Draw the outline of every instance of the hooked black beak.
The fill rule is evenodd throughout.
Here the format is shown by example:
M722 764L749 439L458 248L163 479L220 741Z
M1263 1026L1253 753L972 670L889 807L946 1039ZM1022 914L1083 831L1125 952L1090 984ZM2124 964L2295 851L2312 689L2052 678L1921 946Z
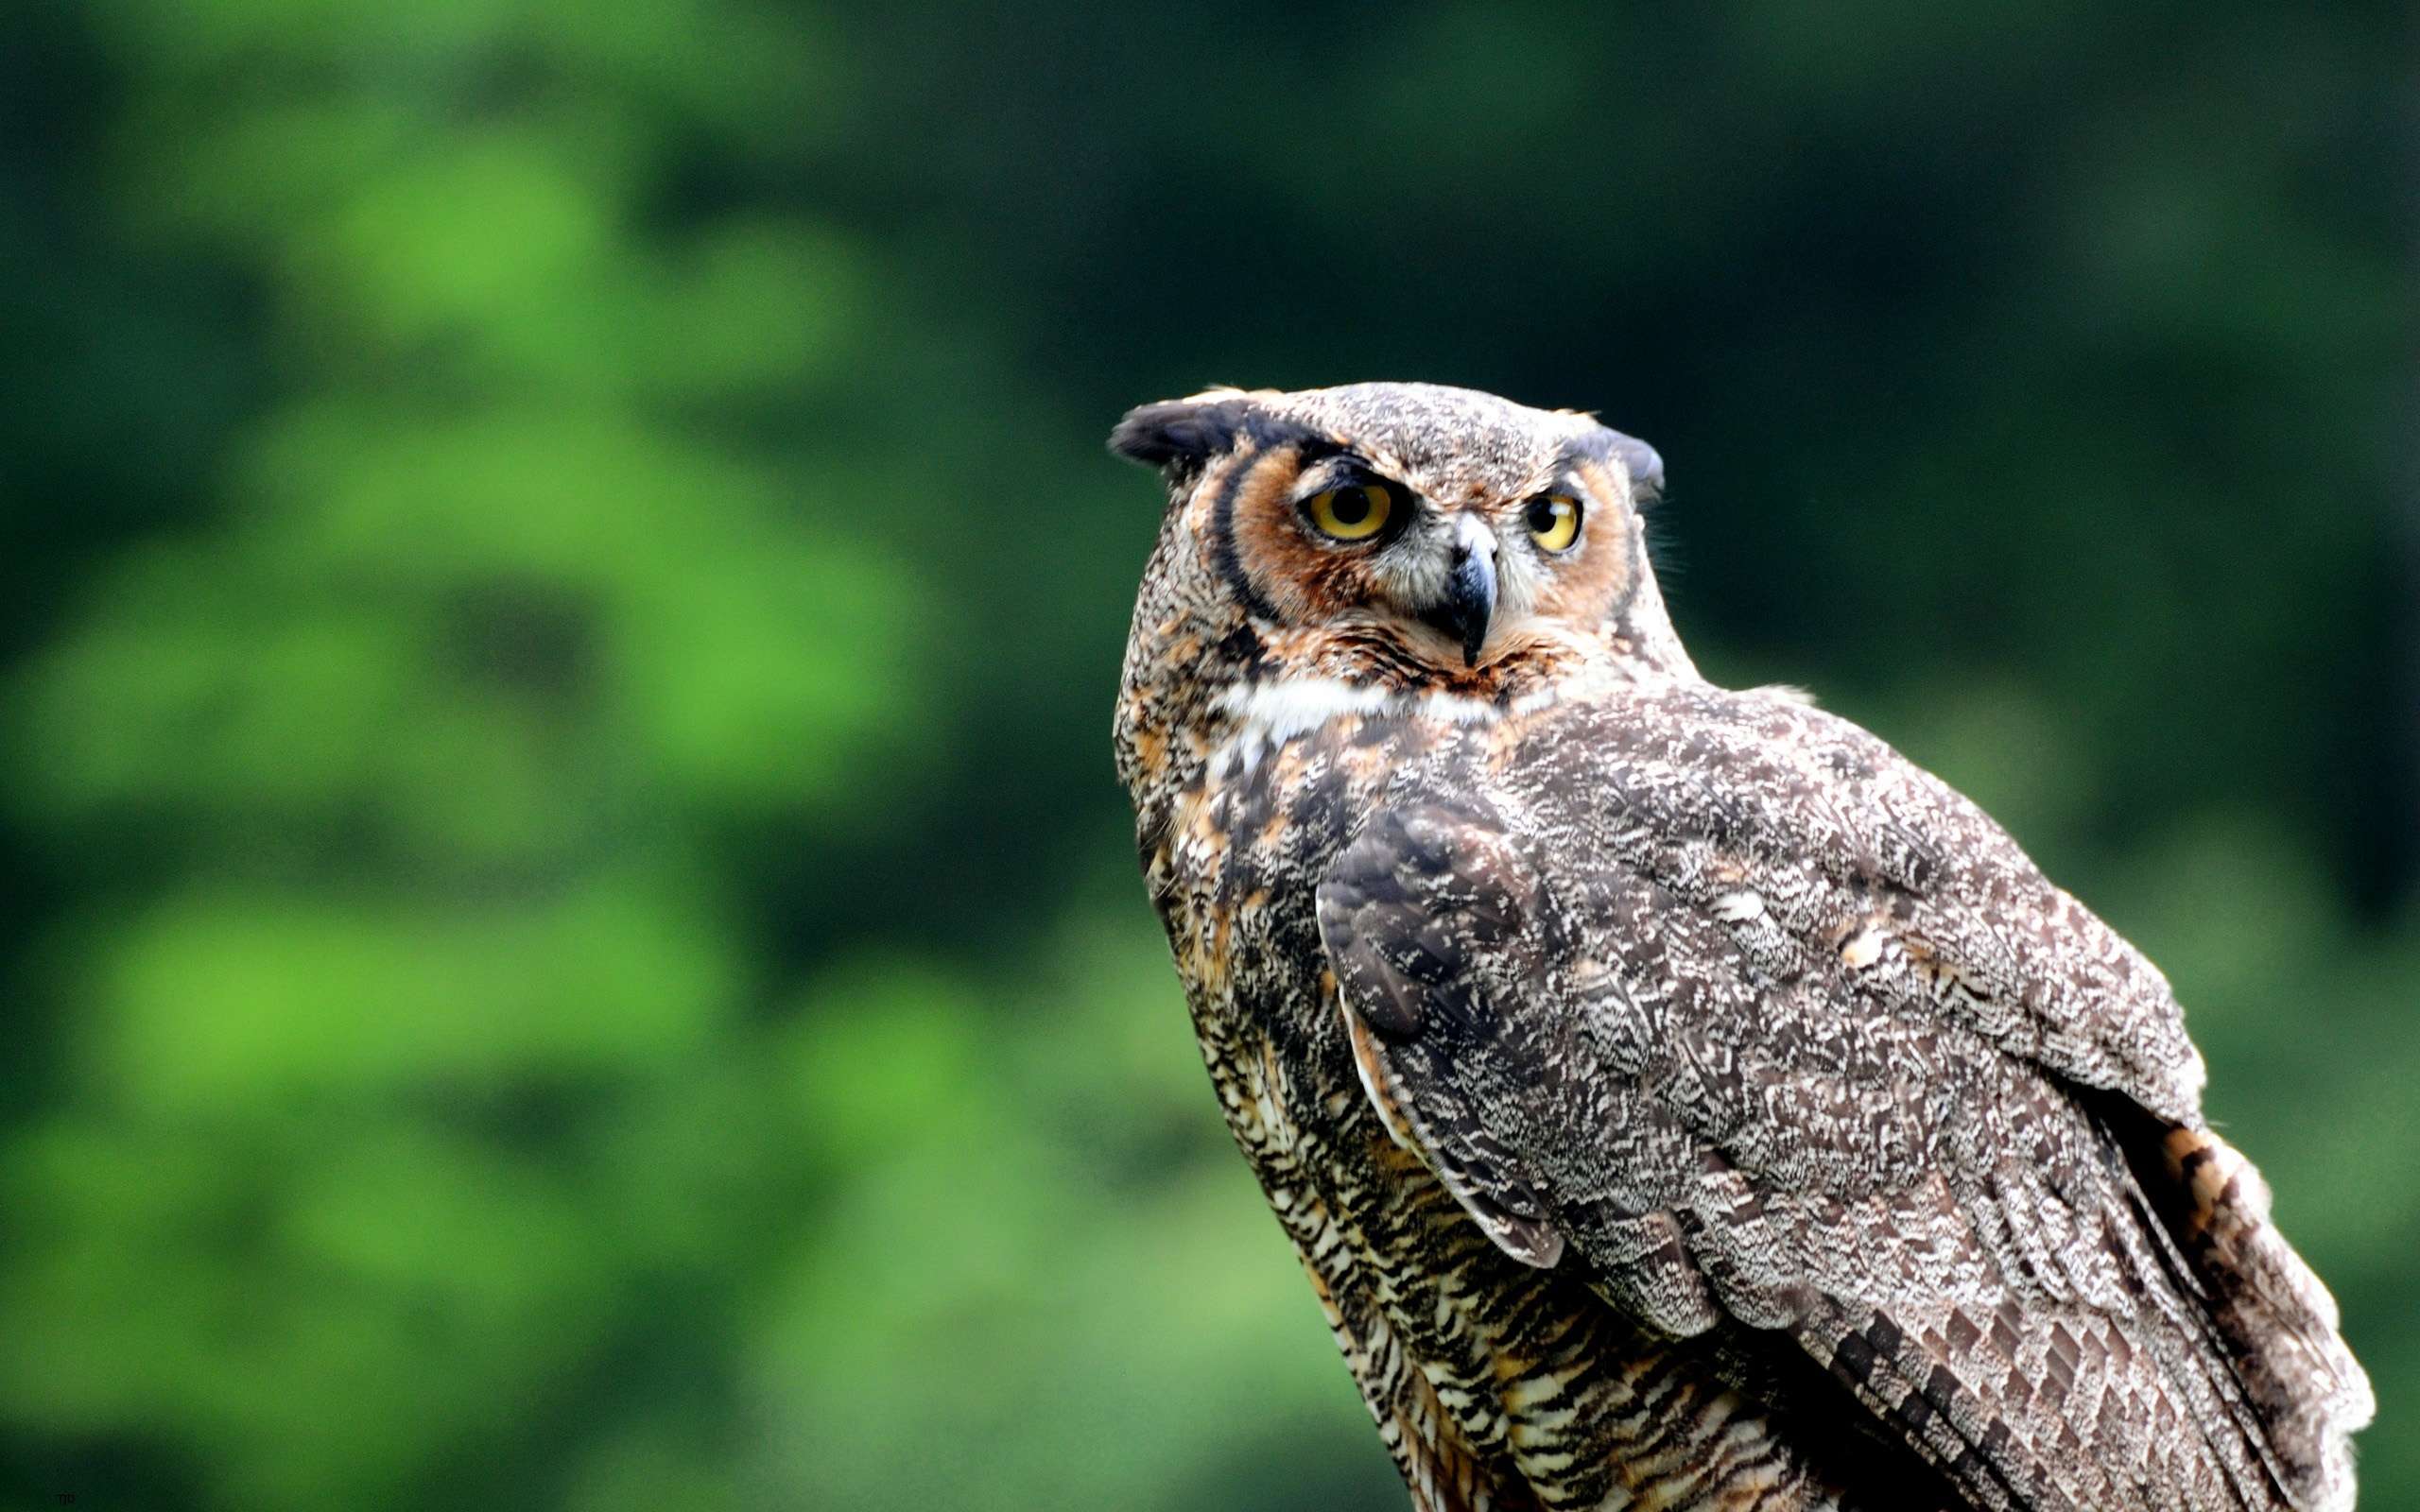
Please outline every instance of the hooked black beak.
M1443 598L1427 611L1426 621L1461 644L1467 667L1475 666L1478 654L1486 640L1496 603L1497 584L1493 554L1474 549L1467 541L1457 547Z

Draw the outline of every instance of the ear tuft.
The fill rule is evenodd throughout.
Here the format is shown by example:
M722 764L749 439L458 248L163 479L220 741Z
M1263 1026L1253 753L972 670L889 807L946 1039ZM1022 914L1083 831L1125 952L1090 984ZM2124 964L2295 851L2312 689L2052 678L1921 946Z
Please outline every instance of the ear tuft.
M1108 449L1121 457L1150 466L1191 471L1232 444L1240 421L1239 407L1231 401L1177 400L1146 404L1131 410L1112 431Z
M1657 450L1644 440L1604 427L1601 432L1601 443L1607 453L1620 457L1630 477L1634 503L1644 506L1661 495L1665 478L1664 463Z
M1240 433L1261 422L1262 418L1243 391L1230 388L1210 390L1185 399L1146 404L1130 411L1111 433L1108 449L1119 456L1182 475L1199 472L1212 457L1232 448Z

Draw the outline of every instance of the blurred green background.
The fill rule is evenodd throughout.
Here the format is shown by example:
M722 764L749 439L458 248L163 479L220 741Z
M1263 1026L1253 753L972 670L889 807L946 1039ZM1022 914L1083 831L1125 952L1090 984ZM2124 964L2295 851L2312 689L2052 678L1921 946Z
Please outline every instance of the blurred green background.
M8 968L0 1103L0 1507L201 1508L1399 1508L1404 1503L1293 1262L1218 1122L1135 867L1106 738L1131 592L1156 524L1155 483L1100 450L1124 406L1201 387L1424 377L1600 411L1668 457L1661 558L1681 627L1719 680L1802 682L1967 789L2172 973L2213 1069L2212 1111L2273 1178L2283 1222L2336 1290L2388 1419L2366 1439L2367 1507L2420 1506L2420 1319L2410 1272L2420 1236L2420 444L2413 334L2414 53L2406 6L1773 4L1586 9L1482 3L945 6L104 0L23 9L0 50L1 933Z

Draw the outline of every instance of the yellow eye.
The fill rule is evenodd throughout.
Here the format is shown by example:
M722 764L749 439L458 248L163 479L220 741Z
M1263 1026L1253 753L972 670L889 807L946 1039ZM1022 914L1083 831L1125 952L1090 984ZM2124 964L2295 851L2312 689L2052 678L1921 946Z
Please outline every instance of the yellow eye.
M1576 499L1562 495L1546 495L1529 502L1525 515L1526 524L1535 541L1547 552L1559 552L1568 549L1578 538L1582 513Z
M1375 484L1360 484L1325 490L1310 498L1305 507L1314 525L1324 534L1339 541L1361 541L1375 536L1387 524L1392 507L1390 490Z

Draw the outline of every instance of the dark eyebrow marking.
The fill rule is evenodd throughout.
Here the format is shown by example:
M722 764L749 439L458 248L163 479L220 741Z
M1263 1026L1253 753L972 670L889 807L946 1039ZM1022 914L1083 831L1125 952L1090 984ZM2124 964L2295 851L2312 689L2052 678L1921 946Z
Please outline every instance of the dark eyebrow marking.
M1250 616L1274 623L1278 618L1275 610L1254 586L1241 564L1235 539L1234 515L1237 497L1245 481L1268 464L1277 453L1256 450L1240 456L1227 476L1221 480L1219 492L1214 502L1211 525L1211 543L1214 565Z
M1377 485L1391 490L1407 499L1423 497L1408 485L1381 472L1367 459L1340 442L1318 451L1305 450L1303 472L1321 466L1334 467L1338 475L1329 488Z

